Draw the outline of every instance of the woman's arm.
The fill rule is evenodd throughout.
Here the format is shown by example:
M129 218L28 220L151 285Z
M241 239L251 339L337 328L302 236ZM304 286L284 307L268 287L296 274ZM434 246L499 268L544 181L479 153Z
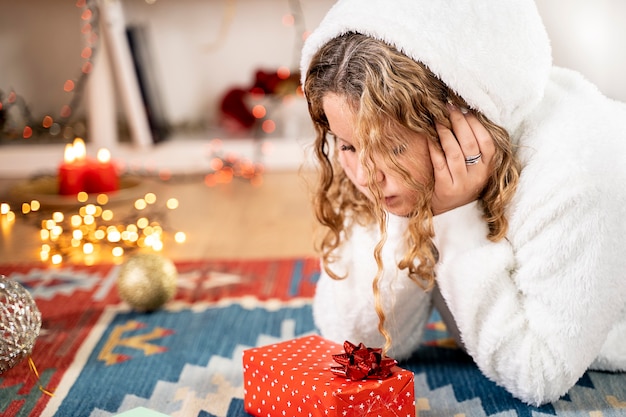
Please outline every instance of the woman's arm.
M435 239L440 255L437 271L437 281L460 330L465 346L483 372L518 398L532 404L554 401L567 392L601 353L612 360L613 369L626 370L626 358L617 351L603 352L618 330L617 323L626 303L626 257L624 252L626 195L624 189L626 174L623 165L626 155L623 130L624 106L607 100L591 85L572 73L556 69L542 104L527 120L524 135L519 138L518 155L524 166L516 193L508 211L509 228L506 238L494 243L486 239L487 227L478 203L471 203L434 217ZM478 142L482 150L481 139L453 129L462 143ZM461 177L438 181L445 191L452 184L462 191ZM433 163L447 156L440 153L433 156Z
M487 376L522 400L535 405L556 400L572 387L598 355L609 332L625 303L623 278L626 265L622 248L624 232L623 207L610 191L611 186L599 186L594 179L582 174L554 173L560 168L554 167L550 176L544 168L543 182L522 181L511 214L508 238L495 243L485 239L487 229L478 204L473 203L435 217L436 242L440 252L440 260L437 270L437 281L460 330L465 346L480 368ZM534 167L527 167L526 176L540 175L541 169L533 173Z
M314 319L323 336L339 343L349 340L354 343L363 343L370 347L382 347L385 341L378 330L378 318L375 308L372 283L377 271L376 263L373 257L374 249L380 237L376 226L366 227L354 224L350 229L349 236L338 250L335 262L330 265L333 272L341 276L347 276L342 280L331 279L323 270L317 286L313 307ZM387 227L388 239L382 253L384 264L384 277L380 283L380 297L385 306L386 326L392 337L392 348L388 354L396 359L407 358L419 345L425 324L429 317L431 309L430 295L422 290L417 284L410 280L405 272L398 270L397 263L404 253L403 233L406 227L406 219L390 215Z

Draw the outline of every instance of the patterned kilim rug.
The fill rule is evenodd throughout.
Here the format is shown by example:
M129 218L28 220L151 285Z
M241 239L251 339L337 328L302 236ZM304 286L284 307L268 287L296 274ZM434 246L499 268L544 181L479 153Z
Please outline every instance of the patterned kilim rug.
M137 407L145 407L173 417L248 416L243 408L242 353L244 349L315 333L311 315L311 299L319 272L316 259L284 259L259 261L203 261L178 263L179 278L176 299L154 313L133 312L118 297L116 285L118 266L68 267L49 269L24 265L0 265L0 273L18 281L31 292L43 316L43 328L31 355L40 376L39 383L26 360L0 376L0 416L47 416L96 417L113 416ZM413 358L400 366L415 372L415 395L418 416L474 417L481 416L516 417L564 416L569 417L605 417L626 415L626 374L587 372L565 398L537 409L521 403L482 376L470 358L452 346L438 315L434 314L428 326L424 345ZM52 397L41 392L39 384L55 393Z

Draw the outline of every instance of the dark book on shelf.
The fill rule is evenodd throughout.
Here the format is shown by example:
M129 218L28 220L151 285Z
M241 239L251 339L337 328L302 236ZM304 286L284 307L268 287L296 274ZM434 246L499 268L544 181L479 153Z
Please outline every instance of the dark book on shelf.
M170 125L166 119L158 83L154 69L155 65L152 57L148 32L147 28L141 25L128 25L126 28L126 34L135 69L140 90L153 140L154 144L164 141L170 134Z

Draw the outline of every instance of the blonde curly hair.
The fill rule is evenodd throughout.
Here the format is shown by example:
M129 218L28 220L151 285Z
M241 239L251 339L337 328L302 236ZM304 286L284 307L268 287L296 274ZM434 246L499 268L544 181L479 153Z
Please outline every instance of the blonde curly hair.
M402 135L388 134L406 129L421 134L440 147L435 122L451 128L446 105L449 101L458 106L468 108L467 103L450 89L425 66L408 57L384 42L358 33L348 33L328 41L312 58L303 87L309 110L316 132L314 151L319 164L319 179L314 195L314 214L324 230L317 246L325 270L334 280L343 278L332 272L333 252L337 249L353 221L362 224L377 224L382 236L373 254L379 269L373 281L373 288L379 320L379 330L386 339L386 350L392 342L384 326L385 317L380 300L378 288L383 269L381 253L386 237L386 215L381 201L382 194L375 180L374 155L382 156L386 165L392 168L420 198L410 215L406 237L407 249L397 268L407 269L409 278L425 290L431 289L435 281L434 268L439 256L433 240L431 200L435 181L424 184L417 183L391 150L402 147ZM489 227L489 239L496 241L504 237L509 226L504 212L515 191L519 178L520 165L515 157L508 133L478 112L472 111L493 137L496 149L492 174L480 196L485 219ZM355 116L355 135L361 147L360 159L369 176L369 186L374 197L373 201L362 194L348 178L339 164L334 149L336 144L323 108L323 100L329 93L345 98Z

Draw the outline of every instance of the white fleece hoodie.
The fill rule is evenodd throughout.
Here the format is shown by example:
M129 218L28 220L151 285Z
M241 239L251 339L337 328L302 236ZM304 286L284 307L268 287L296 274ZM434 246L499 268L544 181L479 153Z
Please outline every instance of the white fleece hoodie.
M477 110L507 130L518 147L523 167L518 190L508 212L510 227L506 239L493 243L486 238L487 227L475 202L434 218L440 260L436 268L438 285L459 329L464 345L484 374L520 399L534 405L555 401L569 390L587 369L626 371L626 163L626 105L606 98L578 73L552 65L549 41L535 6L531 0L340 0L306 41L301 62L303 78L314 53L329 39L351 30L386 41L429 68ZM370 283L377 270L371 254L379 236L376 227L354 226L339 251L341 256L333 267L348 274L347 280L335 281L322 273L314 302L314 317L323 335L339 342L346 340L381 346ZM394 345L391 353L401 360L417 347L431 307L431 295L420 290L395 265L404 249L402 235L407 219L389 216L390 235L384 250L385 286L382 291Z

